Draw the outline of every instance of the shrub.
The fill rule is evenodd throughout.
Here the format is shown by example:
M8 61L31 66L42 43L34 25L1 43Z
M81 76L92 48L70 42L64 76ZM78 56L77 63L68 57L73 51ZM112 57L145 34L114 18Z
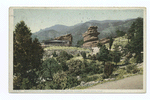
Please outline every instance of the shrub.
M78 81L76 77L71 76L67 76L67 81L66 88L69 88L74 87L80 84L81 81Z
M138 72L137 66L132 64L131 64L127 66L126 69L128 73L134 73Z
M53 57L57 57L56 51L55 51L52 53Z
M89 54L88 57L90 60L92 56Z
M53 58L48 58L50 59L46 59L42 64L42 68L41 69L43 70L40 71L43 78L45 79L50 78L48 79L53 79L54 72L55 73L56 73L61 70L62 70L62 66L58 64L58 62Z
M86 57L86 52L82 52L81 54L84 60Z
M80 60L72 60L70 61L69 61L67 65L68 65L69 71L69 73L76 75L79 75L81 72L82 61Z
M97 62L92 62L86 65L88 66L86 67L84 73L89 74L90 75L103 73L103 71L102 66L101 66L97 64L95 63Z
M61 51L59 56L57 58L58 63L59 62L69 60L74 57L72 56L74 55L69 54L65 51Z
M106 78L107 78L111 75L113 71L114 65L109 62L107 62L104 67L104 74Z
M91 55L91 60L96 60L96 55L94 53L92 57Z
M56 72L58 73L54 74L53 78L54 84L56 84L57 85L57 89L65 89L67 84L67 74L65 72L61 71L62 72Z

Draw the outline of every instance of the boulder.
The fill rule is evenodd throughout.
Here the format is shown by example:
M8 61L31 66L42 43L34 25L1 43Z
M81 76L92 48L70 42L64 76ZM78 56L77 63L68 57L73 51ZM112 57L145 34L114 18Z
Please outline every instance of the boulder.
M99 42L98 37L98 35L101 33L97 32L97 28L99 27L95 26L92 26L88 28L88 31L87 31L82 35L84 39L84 42L83 47L96 47L98 42Z

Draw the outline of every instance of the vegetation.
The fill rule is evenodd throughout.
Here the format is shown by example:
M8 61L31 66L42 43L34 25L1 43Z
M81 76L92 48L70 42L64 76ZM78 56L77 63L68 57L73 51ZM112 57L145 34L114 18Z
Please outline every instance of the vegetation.
M136 20L131 26L129 30L130 33L129 33L131 37L130 39L131 41L126 45L126 49L127 48L129 52L137 54L135 56L137 59L136 63L137 62L138 63L142 62L142 58L141 53L143 50L143 18L137 18Z
M96 58L97 60L102 61L104 62L104 66L106 61L110 61L111 59L110 54L109 56L109 51L104 44L103 46L102 44L101 50L100 48L99 53L97 53Z
M83 40L77 41L77 47L53 46L46 48L43 50L40 44L36 38L32 40L30 31L23 21L17 24L14 33L14 71L14 76L13 81L14 89L70 89L74 87L79 88L85 88L88 86L83 86L81 87L81 83L89 82L90 83L91 81L96 82L100 81L102 83L106 82L110 78L115 78L115 80L119 79L140 73L141 74L143 73L143 69L138 67L138 63L141 63L143 60L143 53L142 55L143 47L143 18L137 18L130 27L128 31L117 30L116 33L118 37L114 38L110 37L110 42L105 45L98 43L99 51L97 54L93 54L90 49L81 48L82 43L84 43ZM50 50L54 51L48 55L46 59L42 60L43 54L44 50L50 52ZM74 51L78 51L76 54L68 52L69 50L73 52ZM126 31L128 38L124 37ZM58 52L58 50L62 52Z
M81 54L84 59L86 58L86 52L82 52Z
M27 26L24 21L20 21L20 23L17 23L16 27L15 25L15 31L13 32L14 38L13 43L14 41L13 48L14 46L13 54L14 59L13 74L15 78L14 79L14 89L30 89L32 87L37 85L36 80L37 82L38 76L38 71L41 70L40 67L41 63L42 64L43 50L37 38L36 38L32 41L31 35L32 35L31 31Z
M114 40L113 41L112 37L110 37L109 45L109 49L111 49L112 45Z
M119 46L117 45L116 44L114 50L112 54L112 59L116 64L116 66L119 61L120 63L121 56L121 52L119 50Z
M76 47L81 47L84 43L83 39L79 40L78 39Z

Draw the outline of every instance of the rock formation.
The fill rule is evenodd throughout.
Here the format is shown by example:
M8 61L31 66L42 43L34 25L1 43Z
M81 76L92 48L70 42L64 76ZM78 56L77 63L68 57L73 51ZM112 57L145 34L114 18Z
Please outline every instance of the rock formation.
M102 39L99 40L99 41L102 45L108 43L109 43L110 39L104 38Z
M66 35L54 38L54 40L69 40L69 44L72 45L72 40L73 38L71 34L68 34Z
M88 31L87 31L82 35L84 39L84 42L83 47L96 47L98 42L99 42L98 37L98 35L101 33L97 32L97 28L99 27L95 26L92 26L88 28Z

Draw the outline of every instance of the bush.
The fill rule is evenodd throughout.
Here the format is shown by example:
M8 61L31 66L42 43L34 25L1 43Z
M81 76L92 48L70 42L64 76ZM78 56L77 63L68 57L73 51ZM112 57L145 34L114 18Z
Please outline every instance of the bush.
M109 62L105 64L104 69L104 74L107 79L112 73L114 68L114 65Z
M88 57L90 60L92 56L89 54Z
M52 53L53 57L57 57L58 55L57 56L56 51L55 51Z
M53 79L53 75L59 71L63 70L62 69L62 66L59 64L58 63L54 58L50 58L46 59L42 64L42 67L40 72L42 76L46 81L48 79L46 78Z
M94 53L92 57L91 55L91 60L96 60L96 55Z
M56 72L58 73L54 74L53 79L54 84L58 85L57 86L57 89L65 89L67 85L67 74L65 72L61 71L62 72Z
M68 65L70 75L71 74L77 75L76 76L80 74L81 72L82 61L80 60L72 60L70 61L69 61L67 65Z
M58 63L59 62L69 60L74 57L72 56L74 55L69 54L65 51L61 51L59 56L57 58Z
M138 71L137 67L138 66L131 64L127 66L126 69L128 73L137 73Z
M80 84L81 81L78 81L76 77L71 76L67 76L67 83L66 88L68 88L68 89L72 87L74 87Z
M86 52L82 52L81 54L84 60L86 57Z
M85 67L84 73L89 74L90 75L103 73L103 69L102 66L101 66L97 64L95 63L97 62L90 62L92 63L87 63L87 67Z

